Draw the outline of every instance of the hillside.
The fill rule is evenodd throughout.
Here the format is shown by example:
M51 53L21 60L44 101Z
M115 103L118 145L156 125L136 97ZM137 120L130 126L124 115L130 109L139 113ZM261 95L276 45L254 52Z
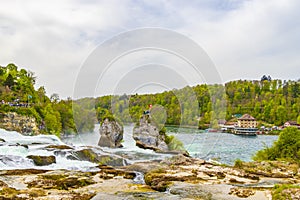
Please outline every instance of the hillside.
M154 94L139 95L105 96L96 99L96 107L98 119L101 120L101 116L113 111L114 115L119 118L124 122L137 121L142 112L149 109L149 105L161 105L165 110L167 115L166 124L173 125L198 126L201 128L207 128L207 126L216 126L220 119L230 120L234 114L241 114L248 113L253 116L258 120L270 124L279 126L289 120L300 121L300 81L288 81L265 79L260 80L239 80L226 83L225 87L221 85L208 85L204 84L193 87L188 87L178 90L167 91L162 93Z
M300 122L300 81L291 81L273 80L269 77L264 76L261 80L239 80L226 83L225 86L216 84L212 85L203 84L192 87L187 86L181 89L176 89L155 94L143 94L106 96L95 98L84 98L74 101L69 98L66 100L60 100L58 95L54 94L48 97L44 87L34 88L36 78L33 73L24 69L19 69L15 64L10 64L5 67L0 67L0 112L4 113L11 112L15 112L21 115L34 117L35 118L41 133L56 134L54 135L81 133L93 131L96 120L95 115L100 123L104 116L112 115L124 123L128 123L137 122L143 112L149 109L149 105L153 105L152 112L155 118L166 125L175 125L190 126L202 128L213 127L217 127L219 120L223 119L230 120L234 114L242 114L247 113L253 116L258 120L267 124L280 126L286 121L291 120Z
M54 94L49 98L46 94L45 88L41 87L36 90L34 86L36 79L33 72L27 71L24 69L19 70L17 66L13 64L9 64L5 67L0 67L0 112L3 113L13 112L23 116L34 117L40 133L60 135L61 133L68 134L77 132L73 117L72 104L72 99L64 100L59 100L59 95ZM88 122L92 120L86 120L86 122L78 132L92 131L94 127L94 121L92 121L92 127ZM82 117L84 117L84 112L82 112Z

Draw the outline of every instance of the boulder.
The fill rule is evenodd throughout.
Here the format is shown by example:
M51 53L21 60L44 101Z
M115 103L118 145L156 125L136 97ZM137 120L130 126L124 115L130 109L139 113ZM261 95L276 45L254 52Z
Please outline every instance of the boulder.
M65 145L49 145L44 148L48 149L52 149L65 150L74 149L72 147Z
M38 166L42 166L49 165L55 163L56 163L56 159L55 156L46 156L34 155L30 155L26 157L32 160L33 160L34 164Z
M150 115L143 115L140 120L140 121L139 125L134 128L133 131L133 137L136 142L136 145L141 148L147 149L151 149L158 152L164 152L169 151L168 145L166 144L165 139L165 133L161 132L159 128L153 124L150 123Z
M84 149L72 152L71 155L68 155L67 158L71 160L80 160L87 161L99 164L100 165L120 166L124 166L128 164L127 163L125 159L119 156L103 152L99 153L99 150L95 151L94 150L89 148L90 149Z
M121 143L123 139L123 127L116 121L115 120L106 118L101 125L99 131L101 136L100 137L98 144L99 146L104 147L117 148L122 147L122 144Z

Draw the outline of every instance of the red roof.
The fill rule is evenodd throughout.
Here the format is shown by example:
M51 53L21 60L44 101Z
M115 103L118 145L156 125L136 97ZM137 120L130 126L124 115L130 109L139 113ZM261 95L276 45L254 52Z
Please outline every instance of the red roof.
M285 123L289 123L291 125L299 126L299 124L295 121L288 121Z
M248 114L245 114L241 117L237 119L241 120L255 120L255 118Z

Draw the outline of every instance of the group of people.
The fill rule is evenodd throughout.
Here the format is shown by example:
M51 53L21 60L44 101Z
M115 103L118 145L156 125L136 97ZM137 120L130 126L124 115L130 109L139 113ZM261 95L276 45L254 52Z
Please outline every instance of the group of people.
M29 107L29 103L27 103L19 102L19 99L15 99L17 100L14 100L14 102L5 102L5 100L2 100L1 103L3 105L7 105L15 107Z

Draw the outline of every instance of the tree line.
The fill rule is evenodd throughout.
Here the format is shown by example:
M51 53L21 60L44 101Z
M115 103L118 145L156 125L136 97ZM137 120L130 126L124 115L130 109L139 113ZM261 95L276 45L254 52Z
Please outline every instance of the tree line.
M218 127L218 120L231 120L235 114L243 114L247 113L251 115L261 122L271 125L281 126L285 122L291 120L300 122L300 81L291 81L273 80L269 77L261 80L241 80L231 81L223 85L216 84L212 85L203 84L192 87L186 87L179 90L174 90L156 94L134 95L107 96L96 98L96 108L98 121L101 117L110 112L125 122L137 121L143 111L148 109L148 105L153 105L157 104L163 106L167 114L166 125L198 126L199 128Z
M46 133L60 135L61 133L66 134L83 133L93 131L95 123L100 122L107 116L112 116L124 123L134 123L138 122L143 112L149 110L149 105L153 106L153 111L159 106L159 112L155 112L155 118L163 121L164 125L173 125L190 126L204 129L210 127L217 127L220 120L231 120L233 115L247 113L251 115L261 122L271 125L281 126L286 121L291 120L300 122L300 80L292 81L272 80L270 76L264 76L259 80L241 80L231 81L223 85L217 84L211 85L203 84L191 87L187 86L181 89L176 89L155 94L130 94L105 96L94 98L84 98L77 100L73 100L70 98L62 101L56 93L48 97L44 87L34 88L36 78L33 72L22 69L19 70L17 66L13 64L9 64L5 67L0 67L0 99L2 103L0 107L1 112L13 111L23 115L27 115L35 117L41 128L41 133ZM30 107L17 107L11 106L6 102L25 103Z

